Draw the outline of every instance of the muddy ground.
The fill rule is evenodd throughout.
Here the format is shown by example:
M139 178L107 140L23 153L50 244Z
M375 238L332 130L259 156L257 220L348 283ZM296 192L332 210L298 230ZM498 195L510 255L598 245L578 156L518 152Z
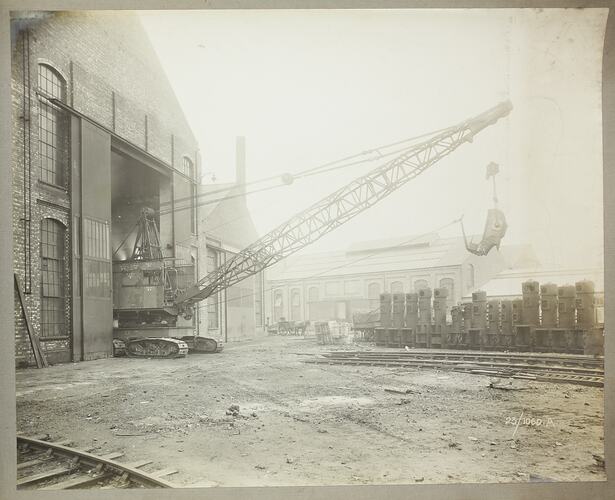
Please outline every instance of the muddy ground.
M305 364L306 354L335 349L354 349L358 346L319 347L313 339L270 337L259 340L227 345L223 353L170 360L116 358L17 371L17 430L28 435L48 433L53 440L72 438L75 448L94 448L93 453L125 452L124 461L154 459L153 469L176 468L179 472L168 479L182 486L223 486L493 482L527 482L531 475L562 481L605 480L605 471L598 466L592 454L603 456L603 389L516 380L514 386L524 389L508 391L489 388L490 377L440 371ZM411 389L408 394L386 393L385 388ZM230 405L239 405L239 413L228 412Z

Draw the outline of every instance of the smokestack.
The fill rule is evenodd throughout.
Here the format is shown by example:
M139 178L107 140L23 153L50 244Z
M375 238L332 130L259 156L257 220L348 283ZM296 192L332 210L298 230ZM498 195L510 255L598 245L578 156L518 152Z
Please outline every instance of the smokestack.
M240 187L241 192L245 193L246 173L245 143L245 136L236 136L236 182Z

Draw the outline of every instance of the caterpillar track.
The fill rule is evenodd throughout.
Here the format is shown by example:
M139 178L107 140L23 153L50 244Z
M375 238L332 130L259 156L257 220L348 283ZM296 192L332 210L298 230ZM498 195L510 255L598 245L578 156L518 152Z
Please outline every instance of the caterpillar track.
M219 353L223 350L224 344L220 341L212 338L189 336L185 336L180 338L166 338L150 337L125 341L118 339L113 339L113 353L114 357L128 356L128 357L167 358L172 358L185 357L188 352L199 354Z
M188 345L183 340L172 338L166 338L146 337L146 338L130 340L125 342L126 348L126 353L129 357L150 358L174 358L185 357L188 352Z
M222 351L225 345L220 341L212 338L192 336L185 336L180 339L187 344L189 349L189 352L194 353L217 353Z

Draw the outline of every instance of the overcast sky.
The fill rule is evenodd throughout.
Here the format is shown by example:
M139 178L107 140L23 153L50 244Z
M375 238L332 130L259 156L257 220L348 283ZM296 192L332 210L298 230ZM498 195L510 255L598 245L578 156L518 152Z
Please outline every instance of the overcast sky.
M301 170L378 146L453 125L509 98L515 108L508 118L491 127L377 205L310 247L310 251L344 248L356 241L426 233L441 228L463 214L469 232L482 233L486 211L491 205L490 185L485 181L485 166L492 161L499 163L498 194L510 226L504 242L533 244L540 259L549 266L602 266L602 179L601 68L607 9L555 9L433 10L196 11L174 12L141 12L141 18L201 147L205 172L214 172L218 183L234 179L234 137L244 135L247 143L248 180ZM257 229L263 234L288 217L378 164L347 168L248 198ZM444 236L461 234L458 224L439 231Z

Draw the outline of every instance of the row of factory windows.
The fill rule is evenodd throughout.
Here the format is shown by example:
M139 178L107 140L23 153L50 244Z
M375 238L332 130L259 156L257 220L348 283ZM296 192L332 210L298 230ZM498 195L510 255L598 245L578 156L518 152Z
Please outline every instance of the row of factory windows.
M290 288L290 320L298 320L301 318L301 292L299 288ZM284 317L284 296L283 291L278 289L274 291L273 301L274 309L273 313L275 318ZM449 307L455 304L455 283L453 278L442 278L439 282L439 287L444 288L448 290L447 300ZM367 299L374 301L375 308L381 293L381 284L377 282L368 284L367 291ZM320 301L320 288L317 286L310 286L307 290L307 304L314 303ZM325 295L339 295L338 288L339 283L325 283ZM404 285L402 281L394 281L390 283L390 293L404 293ZM419 279L414 282L414 291L418 291L429 287L428 281L424 279ZM335 293L330 293L333 291L331 288L327 289L327 285L335 285ZM347 292L346 285L343 290Z

